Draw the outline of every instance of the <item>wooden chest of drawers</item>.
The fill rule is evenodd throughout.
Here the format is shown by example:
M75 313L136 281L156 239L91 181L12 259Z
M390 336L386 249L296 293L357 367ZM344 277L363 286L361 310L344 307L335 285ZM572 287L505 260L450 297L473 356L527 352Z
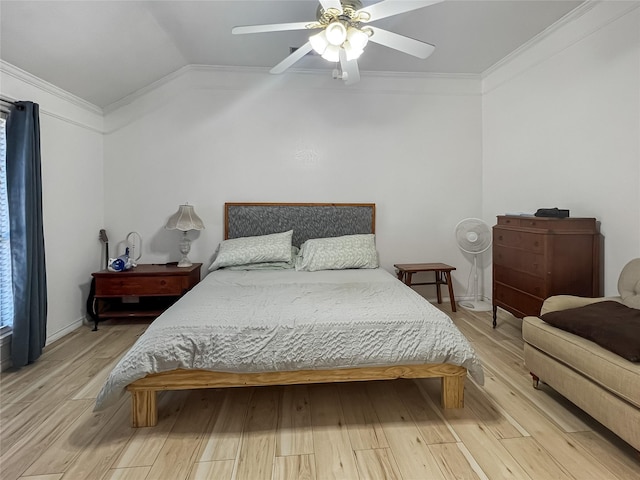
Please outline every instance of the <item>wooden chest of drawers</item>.
M543 301L551 295L567 294L591 297L602 296L602 283L601 246L602 240L596 220L592 218L553 218L510 216L497 216L497 223L493 228L493 326L496 326L497 307L501 307L519 318L539 314Z

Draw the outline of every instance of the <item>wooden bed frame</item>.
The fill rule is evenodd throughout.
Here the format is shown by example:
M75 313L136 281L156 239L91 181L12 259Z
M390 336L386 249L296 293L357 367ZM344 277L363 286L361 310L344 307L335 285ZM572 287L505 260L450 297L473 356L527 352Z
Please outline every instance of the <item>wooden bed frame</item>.
M131 393L132 405L132 427L156 426L158 420L157 399L157 391L252 386L285 385L336 382L362 381L405 378L441 378L441 404L443 408L462 408L464 404L464 384L467 372L466 368L450 364L424 364L378 367L363 367L342 369L285 371L260 373L232 373L198 370L187 370L181 369L149 375L128 385L127 390ZM242 210L255 208L260 214L273 207L278 209L276 231L284 231L294 227L294 235L297 229L295 223L306 216L308 208L311 215L316 208L329 208L339 212L338 216L342 216L342 209L365 209L364 222L368 231L362 231L362 223L349 233L373 233L375 229L375 204L269 203L226 203L225 208L225 239L243 235L248 232L230 233L230 216L236 207ZM283 207L292 207L296 218L292 220L292 225L282 218ZM296 245L308 238L313 238L314 231L293 240ZM359 223L349 212L345 217L355 224ZM322 234L333 236L344 234L342 230ZM265 234L262 228L258 234ZM331 223L335 223L335 219L331 219Z

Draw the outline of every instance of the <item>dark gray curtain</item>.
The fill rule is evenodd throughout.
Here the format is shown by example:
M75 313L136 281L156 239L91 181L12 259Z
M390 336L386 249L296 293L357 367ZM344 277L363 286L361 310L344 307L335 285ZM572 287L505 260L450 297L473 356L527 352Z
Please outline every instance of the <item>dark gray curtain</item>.
M6 125L6 164L11 243L12 271L14 296L14 319L12 337L11 356L13 367L21 367L36 360L41 355L46 339L47 296L43 226L39 115L39 105L31 102L16 102L11 109Z

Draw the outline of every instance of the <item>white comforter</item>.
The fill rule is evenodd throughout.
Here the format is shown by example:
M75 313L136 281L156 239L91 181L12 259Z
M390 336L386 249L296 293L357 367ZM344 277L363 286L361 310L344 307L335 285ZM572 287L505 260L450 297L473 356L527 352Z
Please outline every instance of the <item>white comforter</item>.
M478 383L483 384L483 371L472 347L449 317L383 269L305 272L286 270L254 271L217 271L210 274L192 290L154 321L114 368L97 398L96 410L112 404L123 394L128 384L149 374L176 369L200 369L229 372L263 372L429 363L447 363L464 366Z

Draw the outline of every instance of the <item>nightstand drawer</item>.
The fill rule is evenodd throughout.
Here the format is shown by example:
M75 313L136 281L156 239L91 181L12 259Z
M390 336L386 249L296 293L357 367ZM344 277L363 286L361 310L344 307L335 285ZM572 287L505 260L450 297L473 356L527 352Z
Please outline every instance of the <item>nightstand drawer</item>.
M115 277L101 278L96 284L96 296L137 296L154 295L161 296L165 295L170 296L174 295L178 296L182 294L185 289L184 277L176 276L124 276L120 278Z

